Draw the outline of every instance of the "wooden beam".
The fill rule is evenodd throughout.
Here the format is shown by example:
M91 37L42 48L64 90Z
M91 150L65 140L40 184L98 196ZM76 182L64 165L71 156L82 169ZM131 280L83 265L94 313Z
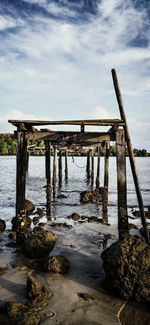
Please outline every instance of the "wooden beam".
M50 125L84 125L107 126L112 126L117 123L118 125L122 125L124 124L122 120L116 119L95 119L91 120L74 120L56 121L51 121L33 120L9 120L7 121L15 126L19 126L20 123L24 123L24 124L33 126Z
M104 165L104 187L107 187L108 189L108 180L109 174L108 176L109 164L109 142L106 142L105 145L105 150Z
M67 160L68 157L68 153L66 149L65 152L65 178L67 181L68 177L68 158Z
M91 142L111 141L115 141L115 133L99 132L78 132L60 131L36 131L34 132L26 132L26 138L29 140L36 140L40 139L44 140L48 140L52 142L56 141L57 142L59 143L64 142L64 145L71 144L79 144Z
M116 154L117 162L117 183L118 203L118 222L119 240L123 239L124 234L129 232L128 225L127 205L127 198L126 179L126 164L125 145L125 136L124 131L123 129L119 129L116 133L116 150L117 156Z
M57 149L58 148L54 147L54 151L53 164L53 197L55 197L56 191L56 170L57 156Z
M91 150L91 185L93 188L94 182L94 150Z
M59 151L58 166L58 171L59 183L59 187L63 186L62 185L62 153L63 152Z
M145 241L149 244L150 244L150 239L145 215L144 208L143 200L141 192L140 185L136 168L136 166L133 151L128 127L124 109L123 102L121 94L117 77L116 71L113 68L112 73L113 80L116 96L117 100L121 117L124 123L125 134L127 145L129 156L130 163L134 181L136 191L139 207L142 223L145 237Z

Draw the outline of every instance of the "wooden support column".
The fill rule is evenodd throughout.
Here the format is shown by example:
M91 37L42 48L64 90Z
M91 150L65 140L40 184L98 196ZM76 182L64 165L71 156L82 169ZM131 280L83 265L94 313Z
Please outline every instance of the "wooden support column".
M129 232L128 225L127 205L127 197L126 178L126 165L125 146L125 136L124 131L123 129L119 129L116 133L116 144L117 172L117 181L118 201L118 225L119 237L120 241L123 238L124 234Z
M29 166L29 153L30 152L26 151L26 172L28 172Z
M68 177L68 153L66 149L65 154L65 178L67 181Z
M104 166L104 187L107 187L108 189L108 184L109 174L108 176L109 172L108 174L109 168L109 143L107 140L105 143L105 151Z
M91 153L91 185L93 188L94 182L94 151L92 148Z
M19 213L20 215L20 211L25 209L25 197L26 179L26 167L27 147L27 141L25 135L25 133L23 132L18 131L17 134L16 162L16 217Z
M91 174L90 165L91 167L90 163L91 151L91 150L88 151L87 160L87 177L90 178Z
M45 158L46 174L47 183L46 190L46 202L47 212L47 216L50 216L50 212L51 196L51 142L49 141L45 141Z
M55 197L56 189L56 170L57 156L57 149L58 148L54 147L54 151L53 162L53 197Z
M59 183L59 187L63 186L62 185L62 153L60 149L59 154L58 165L58 169Z
M100 186L100 156L101 146L97 148L98 152L97 153L97 171L96 184L96 188L99 188Z

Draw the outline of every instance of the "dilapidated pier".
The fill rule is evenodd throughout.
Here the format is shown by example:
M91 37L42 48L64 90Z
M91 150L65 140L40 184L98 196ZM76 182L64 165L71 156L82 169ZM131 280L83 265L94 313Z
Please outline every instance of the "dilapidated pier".
M91 181L91 186L94 187L94 150L97 149L97 164L96 187L100 187L100 152L101 148L105 148L104 171L104 182L103 186L108 195L109 175L109 152L110 142L115 142L116 146L117 180L118 210L118 224L119 238L121 239L123 235L129 231L128 226L127 199L126 168L126 157L125 150L127 146L138 201L144 232L146 242L149 243L149 236L144 211L144 207L136 169L130 137L118 82L115 70L112 70L112 76L121 118L119 119L108 119L86 120L47 121L25 120L10 120L8 121L18 128L15 134L17 140L16 177L16 215L20 214L20 211L25 210L26 173L28 169L29 152L36 150L45 150L45 167L47 183L47 204L51 205L52 192L55 197L56 187L56 179L57 175L56 168L57 155L58 157L58 172L59 186L61 186L62 178L62 152L65 158L65 178L68 179L68 161L67 163L68 152L79 152L87 155L87 163L86 168L87 176ZM57 125L67 125L72 126L74 125L79 127L79 131L56 131L42 127L49 126L55 126ZM44 140L45 148L36 148L28 145L29 140ZM99 131L94 132L86 131L86 126L98 127ZM105 126L110 128L106 132L101 132L100 129ZM53 153L53 167L52 169L51 157Z

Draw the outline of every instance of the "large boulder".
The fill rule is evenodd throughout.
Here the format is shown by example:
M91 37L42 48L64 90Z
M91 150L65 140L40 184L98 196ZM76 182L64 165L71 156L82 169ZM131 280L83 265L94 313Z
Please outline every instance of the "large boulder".
M27 279L27 296L29 299L30 300L29 303L27 303L28 308L32 308L32 310L37 311L38 311L42 308L47 304L47 300L48 298L51 294L50 290L44 286L43 286L34 278L30 275Z
M118 294L127 299L135 300L139 302L150 302L150 247L146 244L144 242L141 237L126 234L123 240L117 242L112 244L109 248L102 252L101 256L103 261L103 265L105 273L105 277L104 284L107 288L113 292Z
M35 206L31 201L27 200L25 200L25 209L26 213L30 213L34 211L35 207Z
M56 234L51 231L44 230L44 229L40 227L36 227L33 231L29 232L26 236L22 247L24 254L31 258L37 258L42 257L49 254L50 250L51 252L56 242L57 238Z
M4 220L0 219L0 232L4 231L6 227L6 224Z

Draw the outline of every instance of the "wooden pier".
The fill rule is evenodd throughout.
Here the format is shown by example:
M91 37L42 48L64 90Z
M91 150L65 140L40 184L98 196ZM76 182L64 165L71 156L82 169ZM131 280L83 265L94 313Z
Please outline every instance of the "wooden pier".
M115 142L117 155L116 154L117 172L118 218L118 224L119 238L121 239L125 233L129 232L128 225L127 200L126 167L125 149L127 144L130 162L136 189L145 237L147 243L149 243L149 236L144 212L144 208L139 184L133 154L130 138L118 83L115 70L112 70L113 80L120 112L121 119L107 119L85 120L46 121L30 120L10 120L8 121L18 128L15 132L17 143L17 162L16 167L17 171L16 184L16 215L20 214L20 211L25 210L26 173L28 169L28 162L29 152L36 151L45 151L45 173L47 181L47 201L50 206L51 202L52 191L55 198L56 190L56 181L58 176L59 187L61 187L62 181L62 152L65 160L65 179L68 180L68 152L84 152L87 156L87 162L86 166L87 178L91 180L91 186L103 186L105 190L105 201L104 212L107 212L107 208L109 183L109 152L110 142ZM40 127L47 126L52 126L55 125L80 125L80 131L55 131L46 128L44 129ZM101 184L100 175L100 154L101 148L105 148L104 167L104 185ZM100 130L100 126L110 126L110 129L106 132L86 132L86 126L98 126ZM28 140L44 140L45 148L38 148L34 146L28 146ZM94 150L97 150L97 165L96 184L94 184ZM58 172L56 171L57 165L57 155L58 157ZM52 168L52 153L53 155L53 171Z

